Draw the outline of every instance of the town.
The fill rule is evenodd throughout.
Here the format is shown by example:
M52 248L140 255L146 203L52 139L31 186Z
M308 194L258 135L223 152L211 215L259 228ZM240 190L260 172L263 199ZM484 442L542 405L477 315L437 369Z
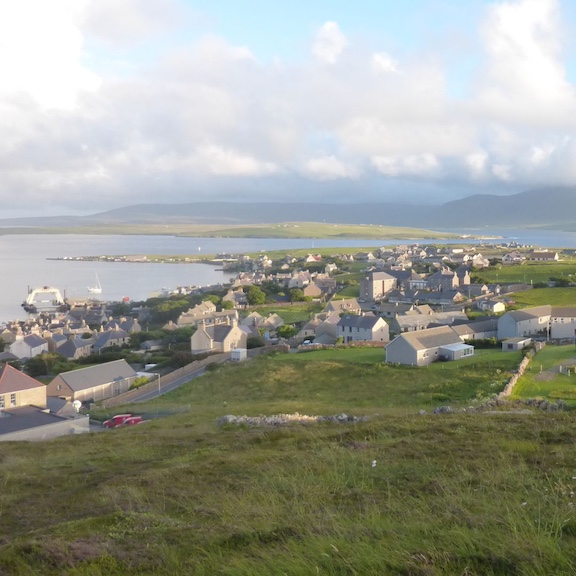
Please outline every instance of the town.
M87 414L91 408L108 400L108 406L134 401L134 390L161 392L175 370L202 366L206 359L245 360L257 351L298 351L355 346L381 348L383 363L418 367L439 361L454 361L474 356L476 344L498 346L505 350L523 350L538 341L572 342L576 336L576 308L548 303L516 310L515 295L539 288L572 285L569 260L574 252L541 250L517 245L443 246L409 244L369 251L330 254L284 255L275 260L264 254L254 256L223 254L214 259L237 271L228 286L180 287L169 294L140 303L68 300L66 310L33 314L27 320L5 324L0 334L3 349L0 360L5 363L1 378L0 408L5 418L0 421L0 439L35 438L42 437L90 430ZM53 417L52 432L47 432L49 418Z

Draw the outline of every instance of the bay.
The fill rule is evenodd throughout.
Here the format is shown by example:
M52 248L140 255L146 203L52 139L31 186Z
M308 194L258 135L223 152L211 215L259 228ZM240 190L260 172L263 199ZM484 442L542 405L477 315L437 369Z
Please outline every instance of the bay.
M126 297L133 301L145 300L163 289L174 289L179 286L223 284L229 282L231 273L219 271L215 266L194 263L186 264L75 261L56 258L107 255L134 255L143 254L170 255L260 252L270 250L290 250L302 248L343 247L379 246L405 244L406 240L319 239L235 238L189 238L170 236L94 235L0 235L0 263L2 274L2 283L0 303L0 322L23 318L27 315L20 306L30 289L49 285L57 288L68 297L80 299L88 297L88 286L94 285L96 273L104 289L99 298L110 301L119 301ZM576 246L576 233L534 230L484 230L476 233L500 236L519 243L552 248ZM430 244L430 240L413 240L422 244ZM463 240L443 241L437 243L457 243ZM478 243L482 240L466 240Z

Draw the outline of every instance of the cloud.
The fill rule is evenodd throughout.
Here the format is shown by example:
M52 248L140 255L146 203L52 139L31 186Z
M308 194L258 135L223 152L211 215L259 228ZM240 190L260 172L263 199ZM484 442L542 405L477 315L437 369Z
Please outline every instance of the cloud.
M317 33L312 49L314 56L320 61L327 64L335 64L342 52L348 44L348 40L341 30L336 22L326 22Z
M401 52L384 38L368 43L355 36L349 42L335 21L321 25L306 61L260 61L248 42L232 42L211 33L197 34L197 17L175 0L160 14L164 2L149 0L114 3L109 0L0 2L0 131L0 195L5 205L62 205L89 210L144 201L170 201L235 198L238 190L256 197L281 198L299 182L291 197L311 198L317 189L318 196L349 199L349 187L388 201L398 186L387 188L384 183L411 181L410 192L438 190L457 184L459 190L497 187L505 191L540 184L576 183L576 90L567 75L560 4L553 0L519 0L489 4L479 28L478 65L470 71L464 97L451 91L451 69L433 43ZM170 42L167 32L185 24L195 33ZM123 40L122 30L134 18L134 27ZM126 68L109 60L128 58ZM95 49L99 43L107 44L104 53Z
M304 173L308 174L311 178L321 180L329 180L355 178L359 175L357 168L351 166L340 160L333 155L310 158L305 164L304 169Z
M401 157L395 156L376 156L371 159L373 164L379 172L388 176L410 175L411 176L431 176L436 174L439 166L438 160L434 154L427 153L425 154Z
M164 33L169 33L176 25L185 10L174 0L81 0L84 6L79 16L79 20L84 31L108 46L125 48Z
M51 2L40 0L20 0L16 2L2 2L0 9L0 76L2 80L0 91L0 97L10 99L13 94L24 94L30 96L44 108L55 108L70 107L74 105L79 91L96 89L98 85L98 77L81 65L83 38L74 21L76 13L71 4L65 0L55 0Z
M377 53L372 56L372 63L374 71L378 73L385 72L398 72L398 62L386 53L381 53Z

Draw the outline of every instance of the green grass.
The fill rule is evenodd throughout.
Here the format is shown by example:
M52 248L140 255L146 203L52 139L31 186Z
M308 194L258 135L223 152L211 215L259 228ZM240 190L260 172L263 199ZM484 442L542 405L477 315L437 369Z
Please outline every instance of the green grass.
M574 362L576 365L576 348L572 345L565 346L547 346L536 355L529 368L519 380L514 390L514 398L543 398L552 400L563 399L570 405L576 406L576 379ZM563 366L563 372L560 372L559 366ZM566 373L570 367L570 374Z
M0 443L0 573L10 575L118 576L191 574L198 575L448 575L477 574L503 575L573 574L576 569L576 514L574 508L574 440L576 429L572 413L431 415L429 408L439 404L467 405L477 396L496 392L521 355L490 350L462 362L436 364L426 368L399 368L383 364L383 349L353 348L264 357L238 366L224 366L139 409L160 410L189 403L191 411L134 427L38 443ZM215 427L215 419L222 414L266 414L297 411L309 413L370 415L368 422L275 428ZM564 353L558 348L544 362L557 362ZM428 409L428 415L418 416L419 406ZM430 397L442 393L445 402Z
M227 226L172 223L168 224L115 224L92 226L36 228L9 228L2 230L4 234L26 233L35 234L78 234L167 235L165 234L192 237L268 238L332 238L385 239L396 238L405 240L425 238L434 239L457 238L456 234L438 232L417 228L364 225L334 224L311 222Z
M545 305L549 304L553 306L565 306L576 307L576 288L572 287L566 288L537 288L515 293L512 296L518 307L528 307Z
M547 263L531 262L526 262L521 265L502 266L500 269L492 269L482 270L478 273L488 282L512 283L531 283L546 282L552 277L564 277L569 278L569 274L576 275L576 261L560 261Z
M305 322L309 320L314 313L318 313L324 308L324 304L305 302L307 303L296 303L281 306L273 305L259 306L247 311L250 312L254 311L265 317L274 313L281 317L285 324L294 324L300 322Z

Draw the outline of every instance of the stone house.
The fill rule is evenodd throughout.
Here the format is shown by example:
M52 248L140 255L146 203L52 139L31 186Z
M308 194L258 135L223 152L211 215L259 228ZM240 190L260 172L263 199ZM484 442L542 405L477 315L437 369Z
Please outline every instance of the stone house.
M11 408L15 408L25 406L35 406L41 408L46 408L47 390L44 384L27 375L8 364L0 365L0 411Z
M96 402L118 395L127 391L138 375L125 360L122 359L59 374L47 385L47 395L65 398L71 401L78 400L82 402L90 400Z

